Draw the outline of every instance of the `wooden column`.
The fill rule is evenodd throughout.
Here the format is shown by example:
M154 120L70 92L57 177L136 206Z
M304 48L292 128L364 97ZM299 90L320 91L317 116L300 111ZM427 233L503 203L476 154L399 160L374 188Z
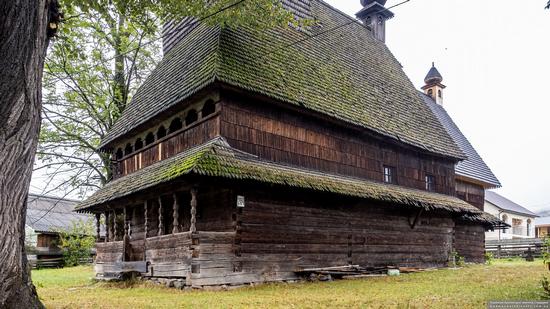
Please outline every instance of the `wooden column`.
M164 235L164 231L163 214L163 208L162 201L161 197L158 198L159 210L159 214L158 221L159 219L158 230L158 236Z
M179 205L177 195L175 192L173 195L173 228L172 232L173 234L178 233L180 232L179 225Z
M123 213L124 221L123 219L124 229L124 235L123 237L129 236L130 224L129 220L128 219L127 207L125 206L123 209Z
M196 188L192 188L190 192L191 194L191 200L190 204L191 208L191 218L190 231L191 233L195 233L196 231L196 217L197 209L196 211L197 205L197 190Z
M101 215L100 213L96 213L95 215L96 221L96 242L99 242L100 238L100 234L101 222Z
M144 238L146 239L148 236L148 206L147 199L144 203L144 234L145 232Z
M105 222L106 232L105 242L107 242L111 241L111 232L110 234L111 228L111 224L109 219L110 219L109 213L108 211L104 213L105 218Z
M117 240L117 219L116 210L113 210L113 225L112 223L113 233L112 240L115 241Z

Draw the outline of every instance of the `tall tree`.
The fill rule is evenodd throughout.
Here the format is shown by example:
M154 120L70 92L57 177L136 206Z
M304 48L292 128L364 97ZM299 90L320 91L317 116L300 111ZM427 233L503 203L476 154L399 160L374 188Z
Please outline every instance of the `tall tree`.
M50 38L55 34L60 17L58 0L13 0L0 2L0 96L0 181L0 266L0 308L43 308L32 285L24 247L24 231L27 196L40 127L42 107L42 75L45 57ZM125 17L143 17L150 13L165 19L187 16L205 16L219 12L207 22L236 26L246 23L255 27L289 22L289 15L280 10L279 0L232 1L228 0L209 1L207 7L203 0L182 1L178 0L68 0L63 3L69 13L76 6L82 13L99 12L113 5ZM112 78L116 81L111 88L114 105L118 105L118 115L122 111L130 95L127 85L128 80L118 73L131 71L124 68L124 56L128 53L116 49L112 51L96 50L96 54L113 52L115 59L113 76L94 75L94 78ZM126 41L134 36L125 36L128 30L120 16L111 16L109 30L118 23L119 36L111 36L122 44L112 46L130 46ZM97 47L93 45L73 46L73 51ZM237 10L223 10L230 5L241 4ZM77 107L61 106L58 112ZM105 30L102 25L91 30L100 32ZM99 110L104 113L113 112L100 106ZM65 97L79 94L70 92ZM78 15L67 17L78 19ZM89 91L96 91L92 86ZM79 132L71 131L72 135ZM92 67L86 70L96 70Z
M121 114L139 85L156 64L160 57L161 38L159 32L163 20L185 16L209 16L204 22L234 27L244 24L258 28L286 24L292 20L292 15L281 8L279 0L224 0L212 1L212 6L206 8L203 1L183 1L173 0L151 1L139 1L140 6L126 0L64 0L63 5L65 11L66 21L59 35L58 43L51 48L45 67L45 97L43 115L44 120L39 143L37 168L48 177L46 191L63 189L66 193L76 191L82 196L102 186L111 178L110 161L109 155L98 151L99 142Z
M51 36L55 31L59 17L57 0L15 0L0 2L0 87L0 264L2 268L0 272L0 308L39 308L43 307L38 298L34 287L30 279L30 271L27 265L24 242L24 228L26 213L26 202L40 125L42 71L47 47Z

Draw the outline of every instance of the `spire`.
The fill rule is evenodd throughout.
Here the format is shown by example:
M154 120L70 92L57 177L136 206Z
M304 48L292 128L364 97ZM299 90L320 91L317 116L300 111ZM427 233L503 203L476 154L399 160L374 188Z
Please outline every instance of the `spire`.
M393 13L384 7L386 0L360 0L361 4L363 7L356 15L357 18L362 21L364 25L368 27L371 31L375 38L385 43L385 21L393 17L394 15Z
M438 105L443 105L443 90L447 87L442 84L443 78L435 66L434 62L432 62L432 66L424 79L425 84L422 88L425 94L429 95Z
M424 81L427 85L430 84L434 84L441 83L443 79L441 75L435 66L434 62L432 62L432 66L428 73L424 79Z

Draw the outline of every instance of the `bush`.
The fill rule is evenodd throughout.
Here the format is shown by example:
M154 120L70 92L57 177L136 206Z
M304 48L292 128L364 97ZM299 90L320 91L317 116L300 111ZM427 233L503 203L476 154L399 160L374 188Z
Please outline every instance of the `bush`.
M489 252L485 252L484 256L486 264L488 265L492 265L494 260L494 256L493 253Z
M547 236L544 240L542 250L543 263L550 271L550 237ZM541 279L541 283L543 290L544 295L542 296L548 299L550 298L550 283L547 277L545 276Z
M459 255L458 252L457 252L453 250L450 255L450 260L448 264L449 267L461 267L465 266L465 259L464 257Z
M64 266L74 266L79 265L81 260L85 260L89 259L91 255L91 251L95 244L95 237L91 236L94 232L93 224L92 220L86 222L79 220L80 221L73 222L71 228L63 230L58 230L60 238L59 245L63 250Z

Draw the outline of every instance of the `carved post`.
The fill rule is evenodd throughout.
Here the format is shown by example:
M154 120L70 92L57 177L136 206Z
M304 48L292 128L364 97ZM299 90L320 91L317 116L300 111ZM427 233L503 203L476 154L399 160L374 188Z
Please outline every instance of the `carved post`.
M96 219L96 242L99 242L100 238L100 227L101 223L100 218L101 220L101 215L100 213L96 213L95 215Z
M117 241L117 217L116 210L113 210L113 235L112 239L113 241Z
M172 232L173 234L178 233L180 232L179 227L179 205L176 192L173 195L173 228Z
M107 242L111 241L111 224L109 219L110 219L109 213L107 210L104 215L105 215L105 219L106 233L105 242Z
M144 203L144 230L145 236L143 237L147 238L148 234L148 206L147 199Z
M163 216L163 208L162 201L161 197L158 198L159 208L159 214L158 221L159 219L158 230L158 236L164 235L164 231Z
M196 231L196 217L197 209L196 211L197 205L197 190L196 188L192 188L190 192L191 194L191 203L190 201L191 209L191 220L190 231L191 233L195 233Z
M124 235L123 237L129 236L129 233L130 223L128 219L127 207L126 205L123 209L124 225Z

